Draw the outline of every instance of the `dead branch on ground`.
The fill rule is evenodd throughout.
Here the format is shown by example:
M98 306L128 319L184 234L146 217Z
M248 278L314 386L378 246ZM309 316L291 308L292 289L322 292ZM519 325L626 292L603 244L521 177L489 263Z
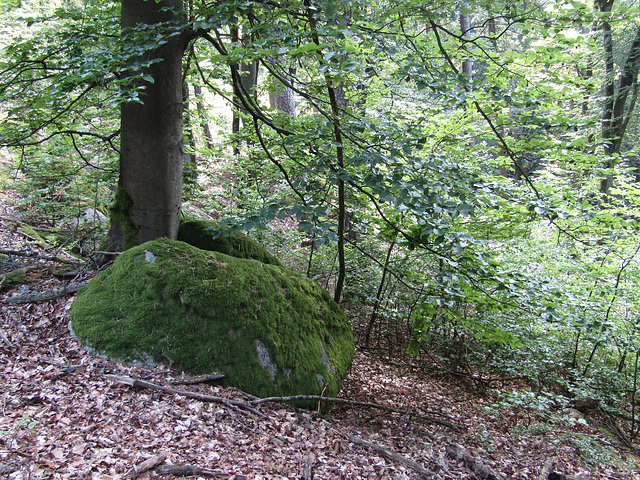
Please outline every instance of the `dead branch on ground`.
M219 403L231 408L237 408L248 411L259 417L265 417L265 415L254 408L246 402L192 392L185 390L177 390L173 388L156 384L127 376L115 375L105 375L105 377L113 381L134 387L150 389L159 391L173 395L178 395L206 402Z
M56 289L43 292L31 292L24 294L15 295L4 299L7 304L15 304L34 303L48 301L76 292L81 288L87 284L87 282L80 282L76 283L71 283Z
M280 397L271 397L252 400L247 403L254 405L265 403L283 403L299 401L314 401L331 403L362 407L372 408L413 417L421 420L450 428L454 430L464 430L463 426L454 424L454 423L413 412L406 409L391 407L379 404L367 402L363 402L345 399L308 395L296 395L298 396Z
M224 479L232 477L232 476L237 479L245 478L243 475L233 474L221 471L222 470L215 470L189 465L162 465L153 470L160 475L171 475L181 477L191 476L196 477L211 477Z
M388 459L395 462L400 463L409 468L415 471L423 478L427 478L431 479L436 477L435 473L427 469L418 463L395 452L394 452L387 448L380 445L365 441L355 435L350 438L351 442L369 449L371 449Z
M139 475L160 465L165 461L165 455L159 454L144 461L139 464L134 466L122 476L123 480L136 479Z

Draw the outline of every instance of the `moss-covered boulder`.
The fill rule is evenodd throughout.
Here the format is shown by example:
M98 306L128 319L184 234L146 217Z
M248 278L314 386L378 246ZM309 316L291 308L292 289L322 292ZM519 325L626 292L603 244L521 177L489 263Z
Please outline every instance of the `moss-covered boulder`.
M214 251L240 258L257 260L263 263L273 265L281 265L279 260L258 243L246 235L239 232L235 232L231 235L220 237L213 239L211 228L217 225L215 222L206 220L183 219L180 223L177 239L204 250Z
M197 374L221 371L226 375L225 385L234 386L257 396L308 394L336 395L351 364L354 351L353 335L345 315L324 289L309 279L285 268L199 249L183 242L160 239L130 249L118 257L112 266L99 274L79 292L71 310L71 325L78 338L93 349L124 360L152 360L158 363L172 361L174 365Z

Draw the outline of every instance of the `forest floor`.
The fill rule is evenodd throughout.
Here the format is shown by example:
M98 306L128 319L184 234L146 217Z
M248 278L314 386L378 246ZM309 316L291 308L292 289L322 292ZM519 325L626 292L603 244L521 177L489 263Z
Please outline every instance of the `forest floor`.
M12 261L28 266L25 284L2 291L0 323L0 478L19 480L89 478L103 479L160 478L297 479L415 479L553 478L640 479L638 458L609 433L611 426L595 412L576 422L577 411L558 411L553 417L539 418L523 409L495 407L495 394L468 381L426 370L412 357L389 358L384 352L358 349L339 398L376 404L387 409L355 403L336 405L326 417L279 403L251 404L251 398L238 391L201 383L185 384L186 375L160 366L152 370L89 354L70 333L68 313L74 294L47 301L16 303L9 301L12 296L53 290L64 285L50 274L51 263L44 260L56 253L35 245L28 237L17 231L8 216L0 218L0 247L5 255L0 273L4 273ZM127 385L137 379L151 384ZM158 391L154 386L173 388Z

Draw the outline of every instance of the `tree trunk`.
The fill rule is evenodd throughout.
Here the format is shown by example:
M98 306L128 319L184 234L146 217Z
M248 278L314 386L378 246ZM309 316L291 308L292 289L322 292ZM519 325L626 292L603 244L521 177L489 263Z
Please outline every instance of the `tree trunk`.
M196 139L194 133L195 116L190 105L190 89L188 84L185 80L183 83L183 101L184 145L183 152L184 156L183 167L183 194L186 199L190 198L197 189L197 168Z
M241 77L241 83L242 93L254 100L257 98L258 65L257 60L250 63L241 63L240 67ZM243 117L243 127L246 128L252 126L252 120L245 117ZM248 115L248 111L244 108L240 108L243 114Z
M194 85L194 95L196 98L196 107L201 127L203 131L204 139L208 150L212 150L214 145L213 144L213 138L210 127L209 123L207 110L203 101L202 96L202 87L198 85Z
M293 90L277 80L278 79L273 79L273 89L270 93L270 106L292 117L296 117L296 105ZM286 77L288 80L292 81L290 74L285 72L286 67L283 67L283 62L279 60L275 60L272 62L283 68L282 69L282 75Z
M140 96L142 103L123 103L121 109L121 143L120 174L115 204L112 209L111 226L109 233L110 247L119 250L161 237L176 238L179 223L182 198L183 142L182 66L183 38L178 35L170 38L164 45L143 54L141 60L163 59L147 68L146 72L152 76L154 81L144 83L145 89ZM130 29L142 25L157 25L174 21L182 22L183 5L181 0L146 1L142 0L123 0L121 16L123 35Z
M625 57L621 72L616 85L612 27L607 21L603 21L600 27L603 39L605 69L603 91L604 96L602 122L602 134L604 146L604 152L607 157L605 168L612 168L616 165L615 155L619 154L628 123L635 107L637 96L637 85L640 66L640 27L636 31L635 36L630 48ZM613 184L613 176L609 173L601 180L600 189L601 193L608 194ZM597 0L596 5L601 12L611 12L615 0Z
M466 12L470 7L469 2L462 3L462 10L459 18L462 36L467 40L471 40L471 26L470 15ZM469 91L473 82L473 61L469 56L463 61L462 68L462 72L467 76L468 82L467 91ZM466 45L462 46L466 52Z

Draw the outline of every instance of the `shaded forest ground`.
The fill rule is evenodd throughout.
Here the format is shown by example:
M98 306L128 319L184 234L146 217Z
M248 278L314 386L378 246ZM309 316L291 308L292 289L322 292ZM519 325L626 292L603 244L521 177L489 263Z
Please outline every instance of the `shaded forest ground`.
M18 304L6 302L11 296L53 290L65 284L51 275L51 268L60 266L44 259L57 253L36 245L28 236L17 231L6 208L0 221L0 247L4 252L0 274L19 266L28 267L24 284L2 290L0 334L0 478L20 479L113 478L175 478L178 473L191 478L316 479L350 478L379 479L439 478L444 479L506 478L522 479L563 478L550 473L598 479L638 479L638 459L609 433L611 425L593 410L581 422L572 417L582 415L574 410L557 411L555 417L542 419L523 409L494 407L494 393L464 379L448 377L427 369L414 357L391 358L378 352L358 350L339 397L356 402L375 403L388 409L359 405L337 404L327 417L276 403L248 406L250 399L241 392L200 383L185 384L186 376L161 365L152 369L89 355L68 331L68 311L73 295L47 301ZM126 377L218 399L211 401L127 385L116 380ZM144 460L154 459L157 466L145 471ZM224 399L242 402L238 407Z

